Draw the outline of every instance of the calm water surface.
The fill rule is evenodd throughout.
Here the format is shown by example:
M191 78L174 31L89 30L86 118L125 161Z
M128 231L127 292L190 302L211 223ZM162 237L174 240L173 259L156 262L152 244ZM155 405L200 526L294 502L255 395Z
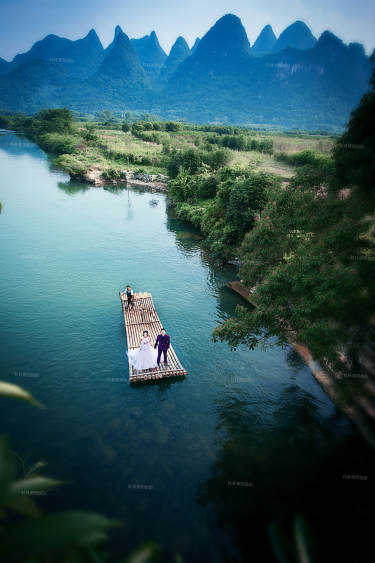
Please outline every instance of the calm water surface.
M166 562L179 550L185 562L273 561L267 531L271 521L284 525L287 534L294 515L300 512L309 520L322 553L319 560L330 560L339 547L350 558L363 545L368 518L372 454L345 418L339 414L311 375L289 349L230 351L226 344L212 344L211 331L243 301L224 286L237 275L233 268L213 268L206 260L196 233L167 215L165 195L131 190L109 190L71 183L66 175L53 169L45 154L35 145L10 134L0 136L0 199L4 207L0 219L1 246L0 319L2 378L28 388L47 408L42 410L9 401L1 400L1 429L9 434L13 446L27 467L40 459L48 461L46 472L69 482L62 488L41 499L46 511L73 508L93 509L122 520L123 526L107 548L114 560L147 539L155 539L163 546ZM135 290L152 292L157 310L189 375L184 380L129 386L125 334L118 292L129 281ZM344 474L367 475L367 481L343 480Z

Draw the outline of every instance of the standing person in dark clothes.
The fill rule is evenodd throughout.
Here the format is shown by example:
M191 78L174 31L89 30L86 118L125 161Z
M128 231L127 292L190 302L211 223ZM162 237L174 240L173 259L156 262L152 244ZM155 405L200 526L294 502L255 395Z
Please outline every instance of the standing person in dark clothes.
M164 364L168 366L167 357L167 352L170 346L170 338L168 334L166 334L166 332L164 328L161 329L161 334L158 335L155 344L154 348L158 347L158 351L157 364L160 365L160 361L162 353L163 353L164 359Z
M126 293L128 304L128 310L131 306L132 309L134 306L134 293L130 285L127 285L126 289Z

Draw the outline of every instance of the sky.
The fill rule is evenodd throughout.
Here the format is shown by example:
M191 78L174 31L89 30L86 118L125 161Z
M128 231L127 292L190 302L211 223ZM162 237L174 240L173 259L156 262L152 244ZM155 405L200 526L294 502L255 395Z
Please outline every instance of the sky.
M167 53L178 35L183 35L191 47L197 35L202 37L215 22L226 13L233 13L240 17L252 45L263 27L267 24L271 24L277 37L290 24L298 19L308 24L316 38L327 28L346 42L362 42L369 55L375 47L375 0L186 0L0 0L0 57L10 61L17 53L27 51L34 42L51 33L73 39L81 38L93 27L96 31L105 47L112 39L115 27L118 23L129 37L140 37L155 30L162 46Z

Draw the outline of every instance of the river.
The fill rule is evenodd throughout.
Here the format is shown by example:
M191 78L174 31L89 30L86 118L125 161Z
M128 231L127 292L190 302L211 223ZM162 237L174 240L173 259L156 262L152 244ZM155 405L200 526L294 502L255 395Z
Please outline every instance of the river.
M233 266L221 268L210 265L197 232L167 214L165 195L130 189L105 189L70 182L67 175L53 168L47 156L34 144L11 133L0 135L1 266L0 291L1 379L24 386L47 407L43 410L5 399L1 399L1 431L8 433L13 447L27 468L40 459L47 461L44 473L67 481L64 486L40 499L44 508L49 511L73 508L92 509L123 521L122 530L114 532L106 548L114 561L147 539L159 541L165 553L163 561L170 561L174 553L181 552L185 562L273 561L268 532L271 521L284 526L287 534L295 514L303 514L312 526L322 561L342 551L341 562L365 545L367 534L365 521L371 513L369 493L372 488L371 452L353 427L340 413L291 349L249 350L243 347L232 353L225 343L212 344L211 334L214 327L244 301L224 286L237 275ZM134 386L129 386L125 331L118 293L129 282L136 291L151 291L157 311L188 374L184 380L169 380Z

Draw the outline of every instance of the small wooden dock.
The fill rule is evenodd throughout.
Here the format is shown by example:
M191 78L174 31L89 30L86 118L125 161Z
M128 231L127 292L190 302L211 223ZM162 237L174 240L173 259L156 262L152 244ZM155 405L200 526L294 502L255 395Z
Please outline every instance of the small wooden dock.
M131 350L139 347L144 330L148 331L151 344L155 343L157 336L161 332L162 325L154 306L151 294L146 292L134 293L133 307L128 310L126 295L120 294L125 324L128 350ZM181 364L171 344L167 354L168 365L166 366L162 363L154 370L136 370L129 361L129 381L131 382L160 379L168 377L184 376L187 373Z
M228 287L237 293L247 301L253 305L254 307L258 306L256 304L256 299L254 293L255 288L256 290L256 286L255 286L250 290L243 286L241 282L237 281L227 282L227 287Z

